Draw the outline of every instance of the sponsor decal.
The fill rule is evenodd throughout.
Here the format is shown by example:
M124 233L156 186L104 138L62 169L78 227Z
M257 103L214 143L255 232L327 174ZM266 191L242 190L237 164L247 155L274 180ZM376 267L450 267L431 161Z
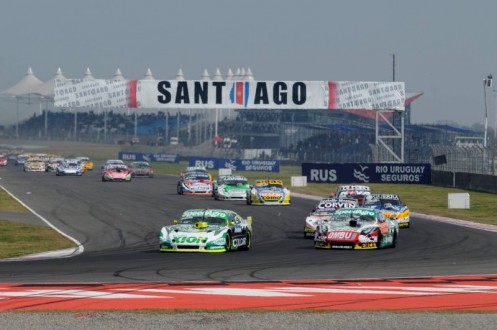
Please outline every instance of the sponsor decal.
M353 246L347 245L331 245L331 248L338 249L353 249Z
M377 244L372 242L368 243L363 243L358 245L358 246L356 247L365 249L372 248L377 248Z
M332 231L327 233L327 238L328 240L339 241L354 241L356 238L358 234L357 232L345 231Z
M242 246L246 246L247 244L247 238L245 237L241 238L234 238L232 241L232 245L234 248L238 248Z
M179 237L175 237L173 240L174 243L183 244L199 244L205 242L206 238L205 237L187 236L177 236Z

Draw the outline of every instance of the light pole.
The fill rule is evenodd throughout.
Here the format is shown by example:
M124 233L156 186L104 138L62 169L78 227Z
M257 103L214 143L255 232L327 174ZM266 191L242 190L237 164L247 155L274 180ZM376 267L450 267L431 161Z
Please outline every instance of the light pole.
M483 80L484 97L485 113L485 119L484 136L483 147L486 148L487 144L487 139L488 121L488 115L487 98L486 93L487 87L492 87L492 80L493 78L491 74L489 74L486 79Z

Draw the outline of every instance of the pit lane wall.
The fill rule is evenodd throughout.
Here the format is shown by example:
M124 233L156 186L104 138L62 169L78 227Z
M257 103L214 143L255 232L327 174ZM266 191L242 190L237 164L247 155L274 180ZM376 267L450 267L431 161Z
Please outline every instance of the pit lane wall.
M458 172L441 171L437 171L433 170L432 173L432 184L438 186L478 191L492 193L497 193L497 176L491 175L478 174Z
M431 171L431 164L420 164L376 163L349 163L341 164L319 163L302 163L301 171L302 175L307 177L307 182L320 183L386 183L393 184L397 183L402 184L432 184Z

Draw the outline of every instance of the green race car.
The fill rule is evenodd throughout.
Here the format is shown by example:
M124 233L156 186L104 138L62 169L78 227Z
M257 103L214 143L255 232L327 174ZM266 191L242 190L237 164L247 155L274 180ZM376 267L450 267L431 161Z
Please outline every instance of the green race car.
M191 209L184 212L181 216L179 220L174 220L172 225L164 226L161 230L159 239L160 241L160 251L165 252L225 252L233 250L249 250L251 245L252 227L251 228L252 220L250 216L245 219L232 210L209 209Z
M217 200L246 200L247 196L247 190L249 186L247 178L243 176L233 175L226 175L224 176L220 176L216 182L214 182L213 197Z

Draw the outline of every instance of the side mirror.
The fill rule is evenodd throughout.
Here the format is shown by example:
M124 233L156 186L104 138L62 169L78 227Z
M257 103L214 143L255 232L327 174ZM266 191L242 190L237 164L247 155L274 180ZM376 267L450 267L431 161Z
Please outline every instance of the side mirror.
M178 220L174 219L173 222L173 224L177 224L180 222Z

